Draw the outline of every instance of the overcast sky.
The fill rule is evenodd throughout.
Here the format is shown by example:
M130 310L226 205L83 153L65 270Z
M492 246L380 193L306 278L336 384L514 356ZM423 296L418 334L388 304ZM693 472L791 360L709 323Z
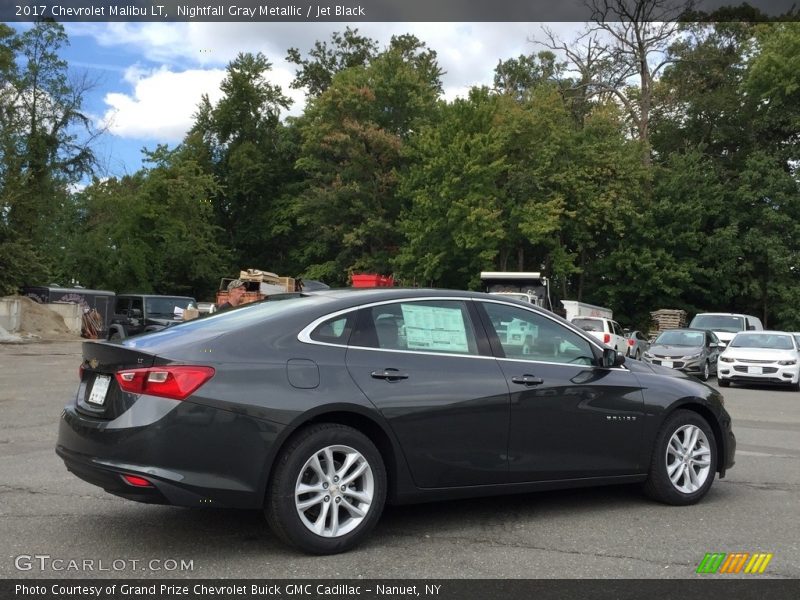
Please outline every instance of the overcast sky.
M344 31L346 23L186 23L65 23L71 46L63 53L73 72L86 72L97 85L87 94L85 107L99 124L106 124L108 132L96 147L105 176L136 172L141 166L141 148L154 148L157 143L176 145L190 126L201 95L206 92L213 102L220 97L219 86L227 64L240 52L263 52L273 64L270 80L296 101L289 114L297 114L302 110L304 93L288 87L294 76L294 66L284 61L288 47L297 47L305 54L317 40L328 40L333 31ZM443 78L445 97L450 99L463 94L473 85L491 84L496 62L542 49L529 41L534 38L542 39L542 23L359 23L359 32L379 41L383 48L395 34L412 33L437 51L440 65L446 72ZM548 27L571 39L582 26L575 23L546 23Z

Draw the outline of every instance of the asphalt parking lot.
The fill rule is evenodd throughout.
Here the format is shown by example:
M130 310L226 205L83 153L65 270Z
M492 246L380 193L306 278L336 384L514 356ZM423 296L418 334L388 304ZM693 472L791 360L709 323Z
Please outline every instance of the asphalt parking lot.
M273 537L260 512L192 509L144 505L117 498L70 475L53 451L61 408L76 391L81 342L73 341L0 346L0 578L84 577L355 578L478 578L501 579L536 578L700 578L694 571L707 552L766 552L774 555L762 577L800 579L800 392L765 388L730 388L724 391L738 441L736 464L724 480L717 480L705 500L696 506L677 508L656 504L644 498L637 487L608 487L388 508L368 542L344 555L311 558L288 549Z

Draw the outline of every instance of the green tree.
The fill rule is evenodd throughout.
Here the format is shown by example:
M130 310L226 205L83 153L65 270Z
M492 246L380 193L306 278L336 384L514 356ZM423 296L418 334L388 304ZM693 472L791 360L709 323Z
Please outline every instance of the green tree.
M198 164L181 149L169 151L164 146L146 154L150 166L132 176L95 182L80 195L83 218L80 235L76 236L67 253L73 261L76 274L88 285L122 291L193 295L199 298L211 298L217 283L230 262L229 252L222 242L222 230L213 224L212 200L219 189L213 177L202 170Z
M307 97L311 98L319 96L330 86L335 74L349 68L367 66L372 59L378 54L378 43L374 40L358 34L358 30L347 27L344 33L334 32L331 36L330 44L324 41L316 41L314 47L308 53L308 58L303 58L298 48L290 48L287 53L286 61L298 65L295 78L291 85L292 88L299 89L306 88Z
M400 196L407 200L408 206L401 215L399 228L405 239L393 264L404 281L427 285L462 288L478 286L480 270L491 269L506 234L506 225L503 221L500 182L507 167L504 160L502 132L496 127L500 98L489 94L488 89L472 89L467 100L458 99L449 104L441 103L435 120L411 137L404 153L408 161L408 169L403 171L398 189Z
M325 92L310 102L303 117L297 122L303 146L296 166L307 181L295 204L297 219L309 236L301 241L302 249L299 257L307 266L304 276L340 284L346 283L347 272L363 270L389 272L392 256L397 252L401 239L396 225L403 206L396 192L398 173L403 167L402 149L412 131L418 130L430 117L441 89L440 73L434 53L412 36L394 37L388 49L364 67L355 67L339 72Z
M0 251L9 260L29 260L26 280L11 278L0 281L2 288L12 289L25 282L36 283L58 274L58 264L66 241L62 224L71 221L74 207L69 198L69 186L93 171L94 159L91 145L95 136L90 119L82 110L83 97L91 86L86 78L70 79L66 62L58 55L68 41L62 26L52 22L39 22L18 36L3 25L0 29L0 165L0 218L4 232L0 244L11 244L9 248ZM4 269L6 278L25 269L25 265L15 264Z
M241 54L227 66L227 75L221 85L222 99L214 105L204 98L199 107L194 127L184 142L184 148L208 173L213 174L221 184L213 198L217 223L227 234L226 241L233 250L234 264L228 266L227 271L251 267L280 271L288 266L287 251L292 242L291 226L286 220L288 199L285 194L286 186L295 179L293 162L296 152L294 139L280 119L281 111L288 109L291 101L267 79L272 64L260 54Z

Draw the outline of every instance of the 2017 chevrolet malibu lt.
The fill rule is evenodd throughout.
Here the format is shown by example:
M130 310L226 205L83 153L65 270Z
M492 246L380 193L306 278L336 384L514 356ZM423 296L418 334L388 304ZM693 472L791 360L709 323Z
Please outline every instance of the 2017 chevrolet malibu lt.
M800 391L800 345L793 334L780 331L749 331L736 334L718 360L718 381L721 387L727 387L732 383L760 383L785 385Z
M383 288L303 292L249 305L119 342L84 342L79 390L62 414L56 451L72 473L108 491L131 500L187 506L262 508L277 537L307 552L321 554L345 551L363 540L379 519L384 504L606 484L642 482L648 495L667 504L686 505L699 501L734 462L735 440L720 392L684 374L626 358L549 311L494 295L441 290ZM532 332L527 344L515 343L512 331Z

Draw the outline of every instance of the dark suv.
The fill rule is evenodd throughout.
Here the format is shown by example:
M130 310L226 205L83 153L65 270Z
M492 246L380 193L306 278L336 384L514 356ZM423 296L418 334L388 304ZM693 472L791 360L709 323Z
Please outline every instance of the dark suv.
M113 340L123 339L130 336L145 332L156 331L182 321L176 313L176 308L183 310L191 304L196 307L196 301L193 297L137 294L123 294L117 296L114 311L114 315L109 328L108 339Z

